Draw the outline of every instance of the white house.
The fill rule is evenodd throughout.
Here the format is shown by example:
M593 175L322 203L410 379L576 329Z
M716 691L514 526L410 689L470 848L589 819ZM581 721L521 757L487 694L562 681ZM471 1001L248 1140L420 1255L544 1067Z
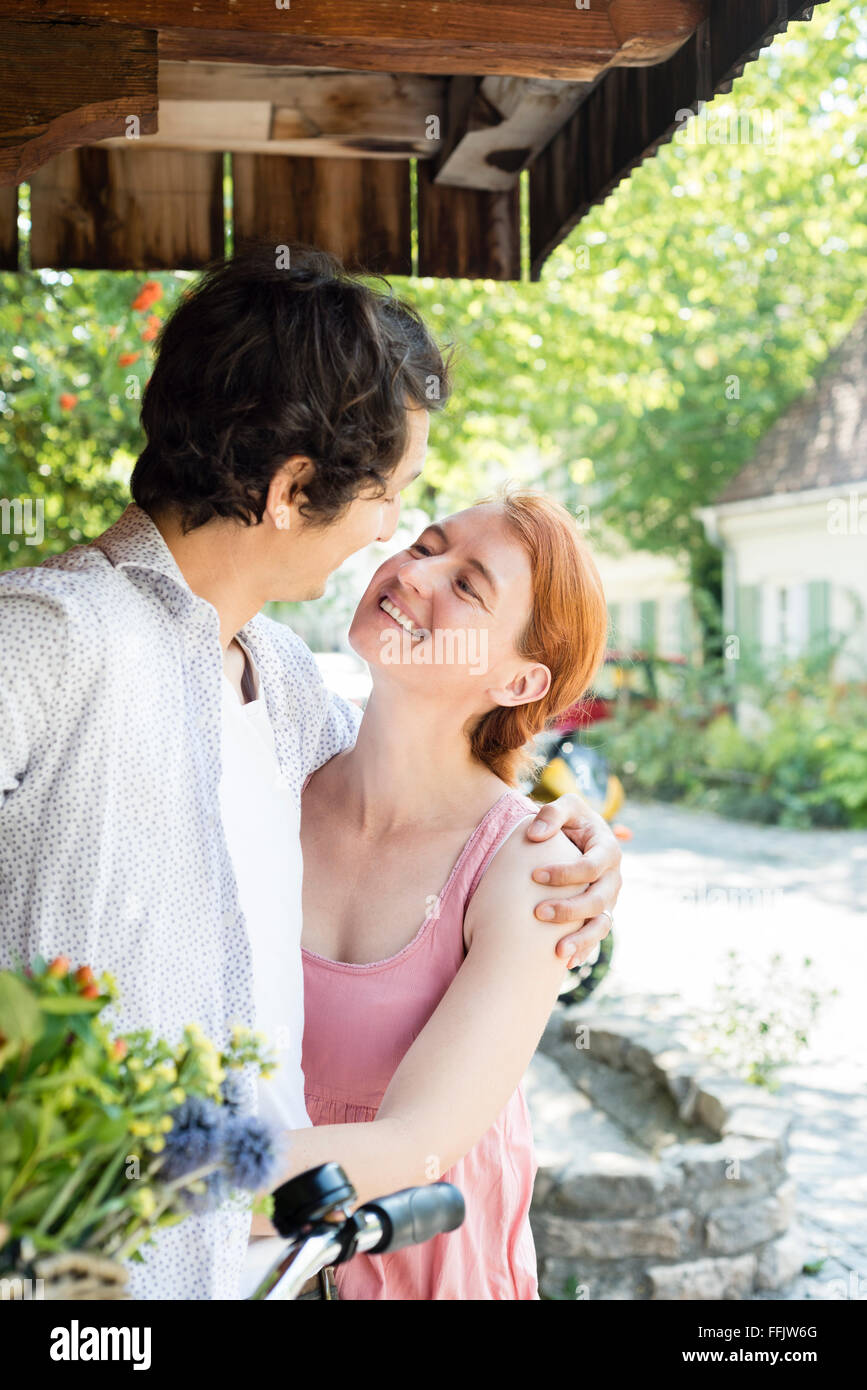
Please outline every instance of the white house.
M662 657L680 656L691 657L698 653L699 637L691 603L689 582L684 565L672 556L631 549L624 538L606 531L604 546L594 547L594 556L603 584L610 616L610 646L617 651L654 651Z
M867 679L867 318L865 314L825 364L818 384L777 419L746 466L731 481L713 506L697 509L709 539L723 550L723 599L726 630L744 648L769 660L816 651L839 639L846 643L835 660L834 675L840 680Z

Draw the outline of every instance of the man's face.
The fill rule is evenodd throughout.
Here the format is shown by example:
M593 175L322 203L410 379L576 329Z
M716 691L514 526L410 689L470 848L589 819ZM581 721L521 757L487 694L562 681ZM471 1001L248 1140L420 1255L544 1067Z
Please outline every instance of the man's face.
M400 516L400 494L422 472L427 448L430 416L425 408L408 409L408 437L406 450L390 477L384 495L378 497L358 496L338 519L322 527L311 526L293 506L290 529L292 570L301 577L293 587L303 590L290 595L293 600L318 599L324 592L329 575L339 568L349 556L376 541L388 541L394 533ZM286 599L288 594L273 595Z

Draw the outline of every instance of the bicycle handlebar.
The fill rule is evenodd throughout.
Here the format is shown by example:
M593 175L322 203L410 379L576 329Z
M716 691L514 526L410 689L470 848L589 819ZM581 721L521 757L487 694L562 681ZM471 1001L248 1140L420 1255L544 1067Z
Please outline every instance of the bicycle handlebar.
M361 1253L381 1254L403 1249L457 1229L466 1217L463 1195L455 1186L443 1182L405 1189L368 1202L347 1217L346 1208L356 1194L340 1165L331 1163L300 1175L275 1191L275 1223L288 1243L250 1298L254 1300L293 1300L307 1279L329 1265L343 1263Z
M465 1218L465 1204L461 1192L450 1183L439 1183L428 1186L409 1188L365 1204L361 1210L378 1216L383 1228L382 1239L369 1253L391 1252L425 1242L437 1235L449 1232L459 1227Z

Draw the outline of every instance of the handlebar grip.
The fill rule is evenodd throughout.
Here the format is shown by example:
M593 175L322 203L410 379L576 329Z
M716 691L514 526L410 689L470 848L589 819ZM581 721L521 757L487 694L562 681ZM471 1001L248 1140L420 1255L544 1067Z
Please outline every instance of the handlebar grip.
M362 1209L377 1214L383 1226L383 1237L368 1253L373 1254L391 1252L424 1242L439 1234L449 1232L459 1227L465 1219L465 1204L461 1191L452 1184L442 1182L423 1186L409 1188L364 1204Z

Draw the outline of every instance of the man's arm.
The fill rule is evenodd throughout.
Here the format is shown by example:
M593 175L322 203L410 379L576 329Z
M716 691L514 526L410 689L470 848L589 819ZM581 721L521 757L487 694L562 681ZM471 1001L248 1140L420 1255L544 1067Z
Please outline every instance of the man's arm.
M337 1161L346 1169L361 1202L400 1188L435 1181L476 1144L497 1118L523 1077L541 1036L563 981L564 968L553 952L559 926L528 933L525 925L537 892L530 877L534 865L543 863L550 846L533 845L517 829L498 851L472 899L465 924L470 949L442 1001L400 1062L373 1122L322 1126L292 1132L287 1178L326 1161ZM563 863L578 854L561 835L556 846Z
M537 920L545 920L569 927L582 922L580 929L571 930L557 942L557 956L569 968L582 964L596 946L611 930L612 920L605 912L612 913L622 885L621 869L622 851L607 822L574 793L568 793L543 806L524 832L528 839L545 846L550 838L561 830L581 853L580 857L557 863L543 862L533 872L534 881L559 888L581 887L577 894L558 897L559 901L550 896L535 902L534 909Z
M0 810L19 785L26 773L34 749L49 727L55 694L66 657L67 629L65 614L60 603L42 592L26 587L27 581L16 574L0 575L0 737Z
M317 760L311 770L317 768L332 757L354 745L363 714L360 707L324 687L324 704L321 729L315 756Z

